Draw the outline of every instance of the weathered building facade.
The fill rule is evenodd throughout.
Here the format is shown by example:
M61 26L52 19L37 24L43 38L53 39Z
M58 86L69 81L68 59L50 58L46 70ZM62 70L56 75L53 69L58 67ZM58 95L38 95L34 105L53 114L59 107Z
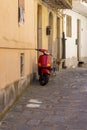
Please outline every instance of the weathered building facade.
M73 9L71 10L64 10L64 30L66 41L65 45L66 59L66 66L69 67L74 67L79 66L77 65L81 62L82 64L82 62L87 63L87 50L86 52L87 44L87 35L86 37L87 33L87 2L84 2L85 0L81 2L82 1L76 0L78 1L73 0Z
M35 53L35 48L43 48L47 49L52 53L53 53L54 58L61 58L62 56L62 47L61 43L62 43L63 21L63 17L62 10L58 10L64 8L71 8L71 1L65 0L64 1L66 2L62 2L62 0L57 1L51 0L47 1L43 0L17 0L9 1L11 0L5 1L1 0L0 3L0 9L1 9L0 13L1 17L0 20L0 119L3 114L13 103L26 87L30 82L34 75L37 71L37 57L38 55L36 51Z

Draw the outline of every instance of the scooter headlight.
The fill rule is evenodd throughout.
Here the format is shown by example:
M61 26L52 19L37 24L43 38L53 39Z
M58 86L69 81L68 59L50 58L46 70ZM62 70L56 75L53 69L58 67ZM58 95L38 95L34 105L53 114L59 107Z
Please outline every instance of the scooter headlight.
M41 67L41 63L38 63L38 66Z

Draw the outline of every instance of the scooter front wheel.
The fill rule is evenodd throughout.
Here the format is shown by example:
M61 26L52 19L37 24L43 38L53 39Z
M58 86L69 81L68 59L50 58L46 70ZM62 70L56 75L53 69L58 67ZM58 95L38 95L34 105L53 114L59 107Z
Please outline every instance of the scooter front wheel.
M47 74L42 74L44 75L40 76L39 81L41 83L39 84L43 86L47 84L49 80L49 75Z

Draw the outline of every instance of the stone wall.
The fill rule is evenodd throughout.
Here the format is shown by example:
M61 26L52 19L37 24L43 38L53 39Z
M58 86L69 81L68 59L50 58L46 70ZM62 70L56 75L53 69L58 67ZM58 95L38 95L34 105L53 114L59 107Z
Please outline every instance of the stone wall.
M15 102L17 100L27 87L29 87L29 84L32 79L32 74L31 76L27 76L27 78L24 78L19 81L15 81L14 83L8 85L2 89L0 91L0 121L2 119L4 115Z
M67 58L65 61L65 63L68 68L72 67L73 68L78 66L78 63L77 58L73 57L74 58ZM81 57L79 61L80 63L81 61L84 62L84 66L83 64L84 67L87 66L87 57Z
M65 63L67 67L68 68L73 67L71 68L77 67L78 63L77 58L73 57L74 58L69 58L65 59Z

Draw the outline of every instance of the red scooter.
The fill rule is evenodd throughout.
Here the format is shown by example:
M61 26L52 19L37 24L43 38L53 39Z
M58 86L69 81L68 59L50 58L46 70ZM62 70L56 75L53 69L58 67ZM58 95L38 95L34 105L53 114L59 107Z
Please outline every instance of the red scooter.
M40 85L44 86L45 85L48 83L51 72L51 55L47 50L43 49L34 49L40 52L41 52L43 53L39 56L38 61L38 72Z

